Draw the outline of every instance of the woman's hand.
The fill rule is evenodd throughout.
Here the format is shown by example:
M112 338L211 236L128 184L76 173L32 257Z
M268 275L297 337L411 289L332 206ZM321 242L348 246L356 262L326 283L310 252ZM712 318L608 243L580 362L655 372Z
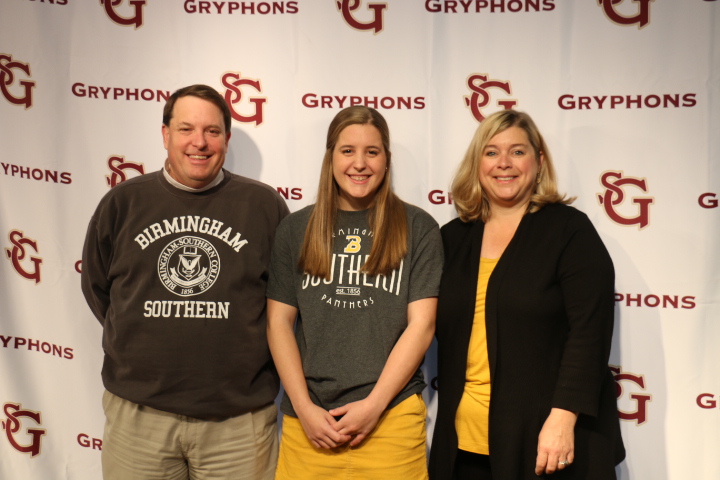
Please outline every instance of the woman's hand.
M317 448L329 449L334 448L347 442L352 438L348 435L337 432L337 422L333 416L322 408L310 403L301 410L296 409L296 412L306 435L313 445Z
M335 425L338 433L344 435L349 435L353 437L349 445L353 447L359 444L370 434L377 424L384 410L385 409L375 404L368 398L347 404L329 411L330 415L337 417L342 416L341 420Z
M572 463L574 459L574 429L578 414L570 411L557 408L553 408L545 422L539 436L535 474L540 475L544 473L551 474L558 470L562 470Z

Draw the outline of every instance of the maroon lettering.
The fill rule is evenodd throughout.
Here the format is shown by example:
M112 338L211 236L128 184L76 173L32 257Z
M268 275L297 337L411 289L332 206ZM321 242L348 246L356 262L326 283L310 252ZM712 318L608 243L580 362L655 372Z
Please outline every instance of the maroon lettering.
M647 420L647 413L648 407L647 403L652 399L651 395L633 393L629 395L631 399L635 401L635 409L632 411L624 411L618 407L618 414L621 420L635 421L637 425L643 425ZM622 372L621 367L609 366L616 383L616 395L619 400L622 397L624 390L622 382L630 382L644 390L645 388L645 380L643 376L627 372Z
M701 207L706 208L717 208L719 204L716 193L704 193L698 198L698 202Z
M468 77L467 86L473 93L468 96L464 96L464 100L467 107L469 107L474 118L479 122L485 119L482 109L487 106L490 100L490 94L486 91L489 89L497 89L504 92L510 96L511 90L509 82L504 82L496 80L488 80L488 76L483 74L473 74ZM506 109L510 109L517 105L517 101L513 100L507 100L496 103Z
M262 97L250 97L249 102L253 104L254 112L248 115L240 113L235 109L234 105L241 101L242 97L241 87L246 85L251 87L259 93L262 93L262 88L259 80L246 78L242 78L240 72L230 72L223 75L222 82L227 89L225 93L225 98L226 102L230 108L232 116L235 120L245 123L253 123L257 126L263 123L263 106L268 100Z
M13 267L17 273L29 280L33 280L37 285L41 280L40 266L43 258L31 256L29 258L33 268L26 269L22 262L26 256L26 247L30 247L38 254L38 249L36 241L25 237L21 231L17 230L12 230L9 235L9 239L13 246L12 248L6 248L6 256L11 260Z
M30 428L26 429L26 433L30 436L30 443L26 444L22 444L15 438L21 427L21 418L28 418L34 421L38 426L41 425L41 414L37 412L22 409L20 404L6 403L4 406L4 412L7 418L5 425L6 436L13 448L23 453L29 453L32 458L40 453L41 443L41 437L47 433L45 429Z
M368 3L367 8L372 11L372 20L365 22L358 21L352 14L360 8L362 0L338 0L337 7L347 24L358 30L371 30L376 34L380 33L383 29L383 11L388 8L387 3Z
M14 70L18 70L24 73L27 77L31 76L29 64L13 60L11 55L0 54L0 91L7 101L15 105L22 105L26 110L32 106L32 90L35 86L36 82L28 80L22 80L18 82L23 91L22 95L16 96L11 92L11 88L15 82L15 74Z
M614 172L610 171L604 173L601 177L601 183L605 188L604 194L598 194L598 201L604 208L606 213L611 220L621 225L627 226L634 225L638 225L640 229L645 228L649 223L649 206L654 203L653 197L633 197L631 203L638 206L638 214L632 217L627 217L620 214L615 208L624 202L625 195L623 187L628 186L633 186L647 193L648 191L646 179L642 178L624 177L622 172Z
M696 402L699 407L705 409L711 409L717 407L718 403L714 398L714 395L709 393L702 393L697 397Z

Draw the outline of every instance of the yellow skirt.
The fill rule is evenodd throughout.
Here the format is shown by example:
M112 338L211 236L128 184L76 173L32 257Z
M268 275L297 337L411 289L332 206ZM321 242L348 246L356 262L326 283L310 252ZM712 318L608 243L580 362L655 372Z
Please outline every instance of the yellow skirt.
M275 480L311 480L322 479L345 480L385 480L389 479L406 480L428 480L426 457L426 407L421 395L413 395L383 414L374 430L360 445L351 448L348 444L327 450L315 448L305 434L299 419L285 415L283 419L281 443Z

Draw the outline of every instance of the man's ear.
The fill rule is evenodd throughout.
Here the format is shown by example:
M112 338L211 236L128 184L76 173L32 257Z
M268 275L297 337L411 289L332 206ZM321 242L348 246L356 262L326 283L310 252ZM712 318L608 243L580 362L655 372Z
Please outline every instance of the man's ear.
M163 124L161 129L162 133L163 139L164 148L167 149L168 148L169 134L169 127L164 124Z

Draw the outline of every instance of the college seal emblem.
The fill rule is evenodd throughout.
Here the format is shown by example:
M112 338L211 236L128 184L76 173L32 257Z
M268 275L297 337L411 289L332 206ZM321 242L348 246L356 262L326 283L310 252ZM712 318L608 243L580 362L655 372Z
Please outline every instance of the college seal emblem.
M190 236L186 236L174 240L167 245L160 254L158 262L158 274L165 287L171 292L184 297L200 294L210 288L217 280L220 269L220 259L217 251L211 243L201 238Z

